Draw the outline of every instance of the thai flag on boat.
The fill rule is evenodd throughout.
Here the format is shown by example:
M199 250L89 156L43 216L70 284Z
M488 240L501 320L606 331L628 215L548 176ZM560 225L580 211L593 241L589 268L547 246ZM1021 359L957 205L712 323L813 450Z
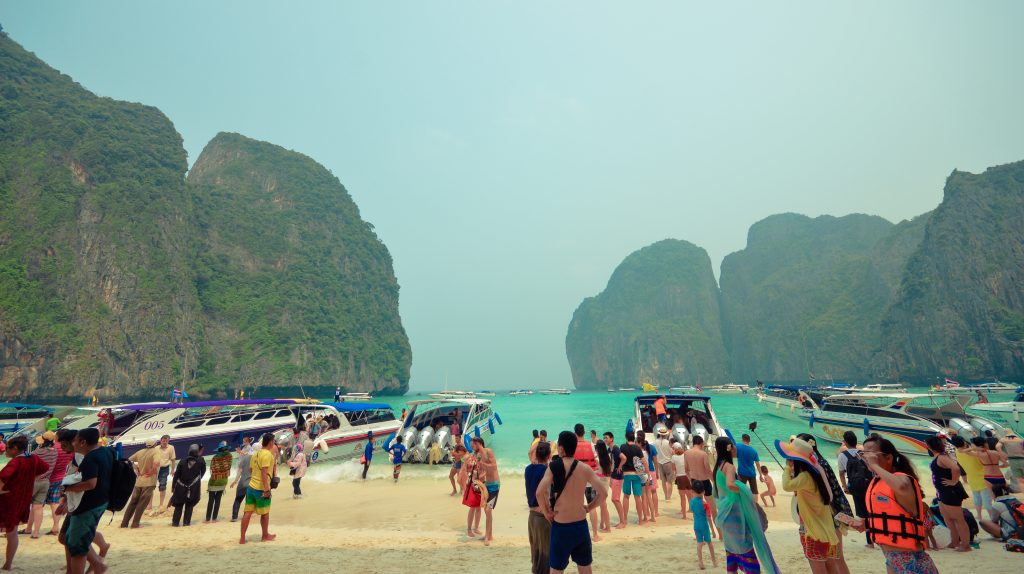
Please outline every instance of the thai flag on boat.
M951 379L947 378L944 379L946 386L955 387L961 386L960 385L960 383Z
M185 391L178 389L173 389L171 395L172 399L175 398L187 398L190 396Z

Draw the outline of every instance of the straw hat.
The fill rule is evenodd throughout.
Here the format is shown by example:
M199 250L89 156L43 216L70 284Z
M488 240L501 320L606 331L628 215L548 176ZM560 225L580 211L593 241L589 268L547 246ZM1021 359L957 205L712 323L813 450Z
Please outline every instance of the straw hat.
M828 478L823 469L817 462L814 457L813 444L798 438L792 438L788 444L776 439L775 443L776 449L785 459L803 461L820 476L825 487L829 492L829 499L833 496L829 485Z
M660 436L666 437L670 435L670 431L667 427L663 427L659 429L658 434Z

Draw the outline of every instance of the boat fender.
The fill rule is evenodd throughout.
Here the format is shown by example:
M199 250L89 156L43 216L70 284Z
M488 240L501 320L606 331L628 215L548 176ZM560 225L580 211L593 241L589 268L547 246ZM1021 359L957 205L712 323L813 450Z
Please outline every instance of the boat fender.
M626 432L629 432L634 430L634 422L632 419L628 419L626 426Z
M728 428L724 429L724 430L726 434L729 438L731 440L735 443L736 442L731 432Z
M474 436L479 439L480 438L481 438L480 428L479 425L474 427Z
M469 436L468 435L463 435L463 439L465 447L466 447L467 451L472 452L471 444L471 440Z
M496 412L494 412L494 417L497 421L499 425L503 425L503 423L498 413Z
M809 421L809 427L812 428L813 428L815 421L814 413L813 412L810 414Z
M864 436L866 437L870 435L870 424L868 418L865 417L863 420L863 428Z
M492 435L495 434L495 428L493 419L489 419L488 422L488 426L489 430Z

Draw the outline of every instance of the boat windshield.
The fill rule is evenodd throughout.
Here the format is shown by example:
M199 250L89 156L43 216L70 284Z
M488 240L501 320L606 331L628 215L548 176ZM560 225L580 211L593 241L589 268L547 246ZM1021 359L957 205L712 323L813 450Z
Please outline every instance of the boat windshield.
M371 424L396 420L394 413L389 409L370 409L345 413L345 415L352 426L358 426Z
M462 404L441 403L433 407L428 406L424 411L417 410L409 420L409 424L420 430L427 426L437 427L438 423L442 426L451 426L458 415L460 425L464 427L468 415L472 409L472 405Z
M717 428L712 422L712 416L708 401L704 398L694 397L675 397L666 395L666 414L669 421L673 424L681 423L690 428L693 421L699 423L713 433L717 433ZM655 412L654 403L658 396L654 396L638 397L636 401L640 416L641 429L646 433L653 433L654 425L659 421Z

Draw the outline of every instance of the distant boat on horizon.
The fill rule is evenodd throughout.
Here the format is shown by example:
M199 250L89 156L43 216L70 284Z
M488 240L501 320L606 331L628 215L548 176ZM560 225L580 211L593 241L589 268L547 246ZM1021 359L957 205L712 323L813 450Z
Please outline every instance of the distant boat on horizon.
M526 389L522 389L518 390L510 391L509 396L524 396L533 395L534 391Z
M568 389L561 388L559 389L548 389L539 391L540 394L549 395L569 395L572 391Z

